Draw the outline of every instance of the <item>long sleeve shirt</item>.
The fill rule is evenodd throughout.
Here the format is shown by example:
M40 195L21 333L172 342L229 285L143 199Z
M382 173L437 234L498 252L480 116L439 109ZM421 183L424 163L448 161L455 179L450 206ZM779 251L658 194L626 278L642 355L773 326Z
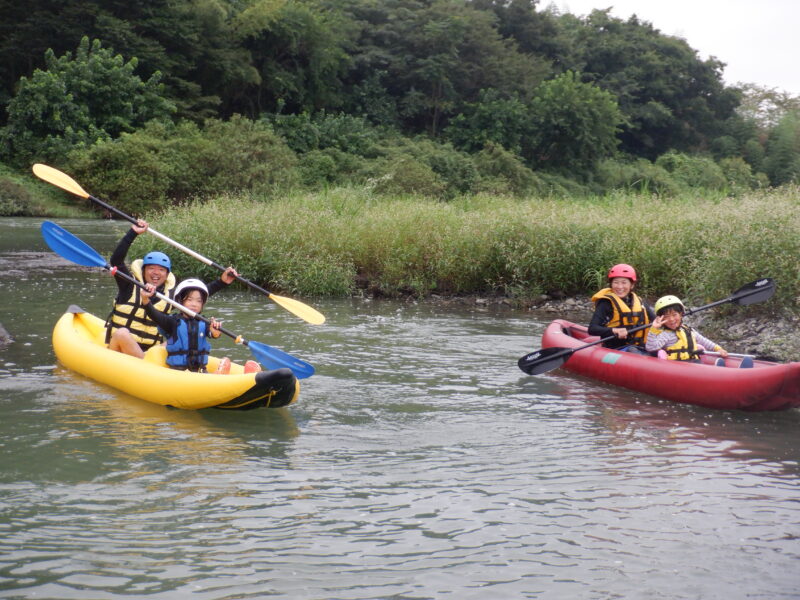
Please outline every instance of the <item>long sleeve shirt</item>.
M167 314L154 307L152 303L149 303L144 307L147 314L157 325L166 339L174 336L178 326L179 319L182 318L183 313L178 312L175 314Z
M664 329L660 330L651 328L648 334L646 345L647 352L656 352L661 349L665 348L677 343L678 338L675 332L669 329ZM716 343L705 337L692 328L693 335L697 345L707 350L712 351L721 349ZM654 331L661 331L655 334Z

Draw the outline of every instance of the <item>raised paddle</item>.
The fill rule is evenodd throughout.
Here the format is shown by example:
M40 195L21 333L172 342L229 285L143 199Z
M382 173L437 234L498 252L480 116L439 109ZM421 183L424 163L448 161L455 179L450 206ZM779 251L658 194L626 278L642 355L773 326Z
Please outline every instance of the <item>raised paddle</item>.
M75 195L92 201L135 225L138 220L88 193L72 178L64 173L54 168L43 164L38 163L33 165L34 174L45 181ZM240 276L235 276L236 279L253 289L265 295L277 304L309 323L318 325L324 323L325 317L315 309L297 300L277 295ZM221 271L226 271L225 267L201 255L166 236L149 227L146 231L159 239L204 263Z
M122 278L141 288L146 287L143 283L125 273L118 271L116 267L111 267L100 254L77 237L53 222L44 221L41 227L42 235L50 248L64 258L82 266L97 267L110 271L112 275ZM246 340L240 336L220 327L221 332L249 348L254 357L268 369L290 368L298 379L310 377L314 372L314 367L308 363L276 348L258 342ZM191 317L204 321L210 324L210 320L162 294L156 293L155 295Z
M536 375L544 373L559 367L567 361L572 354L583 349L615 339L617 336L608 336L575 348L568 348L554 347L537 350L520 358L517 364L521 370L530 375ZM689 310L685 314L689 315L716 306L727 303L732 303L743 306L767 300L775 293L775 285L773 280L769 278L763 278L741 287L727 298ZM629 329L629 333L641 330L650 327L650 323Z

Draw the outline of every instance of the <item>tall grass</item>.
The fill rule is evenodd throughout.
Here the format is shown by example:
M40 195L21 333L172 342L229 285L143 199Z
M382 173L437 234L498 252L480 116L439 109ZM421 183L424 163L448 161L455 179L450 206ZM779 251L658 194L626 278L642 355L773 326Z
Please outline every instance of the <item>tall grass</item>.
M727 297L738 286L766 275L777 279L777 304L796 309L800 308L800 188L794 187L736 198L704 197L661 199L630 195L584 200L533 199L525 200L473 195L446 203L413 197L384 198L373 194L366 188L339 188L267 201L252 197L221 197L206 203L168 211L153 223L160 230L219 263L235 265L243 275L279 291L306 296L346 296L362 287L383 296L445 294L505 294L522 299L557 290L570 294L590 294L597 290L609 266L620 261L635 265L641 276L639 291L649 298L671 292L694 302ZM179 274L213 274L199 270L200 263L171 251Z

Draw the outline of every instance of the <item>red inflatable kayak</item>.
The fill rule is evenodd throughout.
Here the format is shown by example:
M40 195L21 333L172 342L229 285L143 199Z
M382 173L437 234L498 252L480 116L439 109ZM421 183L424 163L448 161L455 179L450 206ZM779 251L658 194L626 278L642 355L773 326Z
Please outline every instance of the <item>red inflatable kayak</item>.
M800 362L780 363L756 360L752 368L738 369L741 358L727 358L725 368L714 366L715 356L704 356L702 364L666 360L607 349L598 344L573 353L563 365L564 369L594 379L669 400L717 409L737 409L753 411L778 410L800 406ZM542 337L542 348L575 348L599 339L588 334L586 327L563 320L554 320L545 330Z

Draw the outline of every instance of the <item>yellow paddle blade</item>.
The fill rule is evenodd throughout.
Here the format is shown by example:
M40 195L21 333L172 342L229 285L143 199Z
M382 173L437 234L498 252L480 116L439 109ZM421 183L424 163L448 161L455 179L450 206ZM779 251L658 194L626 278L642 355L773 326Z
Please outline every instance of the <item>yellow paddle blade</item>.
M76 181L64 173L52 167L39 163L35 163L32 168L35 175L43 180L56 186L66 191L81 197L88 199L90 196Z
M280 296L270 293L268 297L282 307L309 323L317 325L325 323L325 317L315 309L297 300Z

